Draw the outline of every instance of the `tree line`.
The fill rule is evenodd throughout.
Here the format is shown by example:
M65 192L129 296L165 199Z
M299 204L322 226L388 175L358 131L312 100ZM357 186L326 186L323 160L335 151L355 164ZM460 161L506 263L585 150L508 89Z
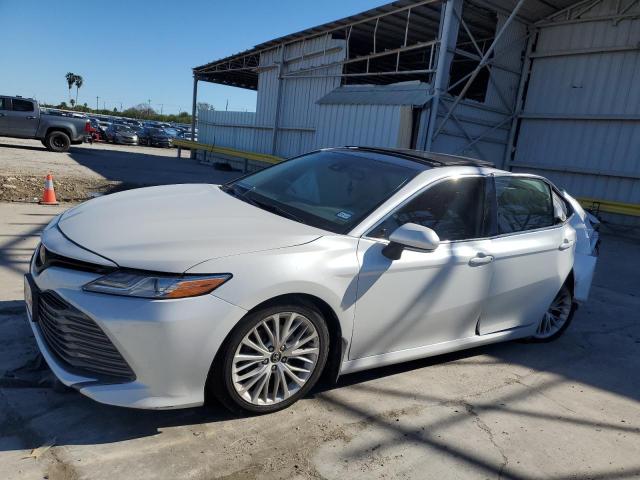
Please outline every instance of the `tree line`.
M69 92L69 105L64 101L57 105L47 104L41 104L45 107L61 109L72 109L75 111L92 114L107 115L163 122L179 123L183 123L187 124L191 123L191 115L187 112L181 112L178 114L160 114L153 109L150 105L143 103L133 106L121 111L116 108L112 110L106 109L93 109L89 107L87 103L78 106L77 99L79 90L83 85L84 81L82 76L69 71L65 76ZM71 90L76 86L75 99L72 96Z

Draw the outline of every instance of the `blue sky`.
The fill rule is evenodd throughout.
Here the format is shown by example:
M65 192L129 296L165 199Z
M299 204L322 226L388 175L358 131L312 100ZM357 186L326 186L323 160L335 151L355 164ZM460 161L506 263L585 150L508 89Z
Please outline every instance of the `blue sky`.
M350 0L206 1L202 0L142 1L0 0L0 94L34 96L41 101L56 103L68 99L68 91L64 76L69 70L84 77L84 86L80 89L78 102L96 106L96 96L100 97L100 107L115 108L126 107L150 100L153 107L166 113L176 113L179 108L190 111L192 84L191 68L248 48L267 40L388 3L384 0ZM230 110L255 110L255 92L217 85L200 83L199 98L223 110L228 98Z

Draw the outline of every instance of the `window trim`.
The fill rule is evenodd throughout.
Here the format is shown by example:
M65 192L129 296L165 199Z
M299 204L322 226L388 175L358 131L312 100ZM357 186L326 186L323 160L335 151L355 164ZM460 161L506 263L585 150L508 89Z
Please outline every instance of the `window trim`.
M497 174L491 174L494 179L494 186L495 184L495 177L512 177L529 178L544 181L553 193L554 190L567 204L570 209L570 212L564 222L556 224L546 227L542 227L534 229L500 234L496 233L493 237L488 237L488 239L500 238L549 230L563 227L568 223L569 223L575 213L573 209L567 201L562 193L552 182L545 178L537 175L524 173L501 172ZM494 193L495 203L494 214L496 217L496 224L497 222L497 195L494 187Z
M398 204L359 237L361 238L383 243L388 244L390 240L376 237L371 237L369 234L388 218L400 209L431 188L443 182L448 181L454 178L481 178L485 180L485 184L483 187L483 194L485 203L487 193L486 182L492 174L466 173L468 174L451 175L434 180L415 192ZM450 240L442 240L439 244L449 244L454 243L469 242L488 239L493 237L475 237L470 239ZM484 226L486 210L483 214L482 222Z
M473 173L456 175L454 177L478 177L488 179L492 184L492 193L493 203L491 206L492 220L494 228L493 235L471 239L457 240L442 240L440 244L448 244L499 239L507 237L545 231L563 227L570 222L575 212L560 190L552 182L545 178L537 175L524 173L514 173L506 172L494 172L483 174ZM528 230L506 233L501 234L497 233L497 197L495 185L495 177L513 177L530 178L540 180L547 184L550 188L552 192L556 192L566 203L569 210L567 217L565 221L551 226ZM377 238L369 236L369 234L398 209L402 207L429 188L443 181L450 180L455 175L450 175L432 181L415 192L398 204L365 232L359 236L359 238L385 244L389 243L388 239ZM485 198L487 192L485 187Z

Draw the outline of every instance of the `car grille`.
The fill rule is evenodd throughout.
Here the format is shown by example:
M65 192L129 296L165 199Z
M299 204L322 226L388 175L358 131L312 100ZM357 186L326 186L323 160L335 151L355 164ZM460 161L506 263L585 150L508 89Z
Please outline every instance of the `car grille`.
M52 292L48 291L38 294L38 323L42 334L50 350L66 365L79 373L87 372L118 381L131 381L135 379L135 375L127 363L106 335L93 320L66 302L59 296Z

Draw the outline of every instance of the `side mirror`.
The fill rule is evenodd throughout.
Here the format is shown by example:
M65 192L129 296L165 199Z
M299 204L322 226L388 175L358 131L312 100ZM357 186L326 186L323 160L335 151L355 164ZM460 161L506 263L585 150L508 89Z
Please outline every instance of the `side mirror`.
M384 255L393 260L399 259L403 248L408 247L426 251L433 251L439 246L440 240L436 232L430 228L413 223L407 223L394 230L389 238L390 242L383 250Z

